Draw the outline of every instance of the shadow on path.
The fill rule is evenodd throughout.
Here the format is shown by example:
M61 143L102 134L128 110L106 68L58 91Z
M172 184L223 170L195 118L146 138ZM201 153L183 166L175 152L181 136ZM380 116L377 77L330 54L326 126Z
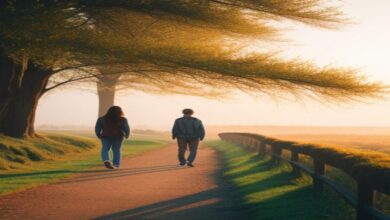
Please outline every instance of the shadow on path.
M124 161L123 168L116 170L109 170L102 167L98 167L92 170L81 171L71 178L64 179L56 183L0 198L0 206L8 208L0 212L0 219L23 219L27 216L31 219L114 219L167 219L171 220L184 219L188 220L209 219L246 219L248 211L242 204L240 198L235 194L230 185L226 184L222 178L223 165L214 150L207 148L200 150L196 168L181 167L177 165L172 155L176 154L176 148L165 148ZM15 174L7 174L0 178L19 176L31 177L59 174L71 174L76 171L72 169L55 170Z
M76 183L77 182L91 181L110 178L114 178L125 177L133 175L145 174L158 172L171 171L181 169L185 169L188 167L181 167L177 165L166 165L162 166L156 166L137 168L120 169L116 170L91 170L80 173L92 173L90 174L85 175L72 179L64 180L56 184Z
M139 168L121 169L116 170L100 169L82 171L78 171L70 169L53 170L47 171L32 172L22 173L0 174L0 179L6 178L19 177L37 176L42 175L65 174L88 174L84 177L79 177L75 180L86 179L95 180L90 177L102 177L107 176L114 177L118 177L124 174L131 175L147 173L156 172L166 171L178 169L184 169L176 165L164 165L162 166L156 166ZM65 180L61 182L74 182L74 180L70 181ZM90 176L89 173L93 173Z
M59 174L63 174L74 173L74 171L70 170L51 170L49 171L44 171L34 172L22 173L4 174L0 174L0 179L6 178L19 177L26 177L31 176L46 175Z
M223 198L219 197L220 193L220 189L212 189L195 194L186 196L179 198L156 203L107 215L96 218L94 220L126 219L151 219L155 218L162 219L193 219L193 216L199 216L201 213L202 219L234 219L238 217L235 215L229 216L226 212L234 212L237 207L225 206L219 203L223 203ZM224 212L222 217L218 215L218 211ZM208 211L210 215L207 214Z
M96 220L127 219L143 220L146 219L175 220L188 219L186 220L197 219L218 220L249 219L248 216L249 211L246 206L242 205L241 199L236 196L230 185L226 183L222 176L223 174L222 166L219 166L214 172L209 174L214 181L216 185L213 187L197 193L186 195L173 199L165 200L142 206L136 207L102 216L93 219ZM171 166L168 165L164 166L148 167L136 169L130 169L119 175L133 175L133 173L153 172L157 172L181 169L198 169L196 168L184 168L176 166ZM197 188L197 186L191 185L191 187ZM219 162L222 158L218 158ZM183 186L178 186L179 188Z

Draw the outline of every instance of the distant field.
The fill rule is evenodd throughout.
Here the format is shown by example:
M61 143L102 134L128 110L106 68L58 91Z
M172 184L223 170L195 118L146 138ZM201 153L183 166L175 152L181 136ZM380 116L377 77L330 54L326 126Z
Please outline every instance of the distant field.
M41 133L43 138L37 138L25 140L16 139L0 135L0 195L17 191L52 182L86 170L101 165L100 154L100 144L97 138L94 137L91 132L57 132L49 132ZM124 142L122 152L124 156L129 156L137 154L164 146L168 143L167 139L159 136L153 137L153 135L133 135L130 140Z
M390 135L336 135L338 134L318 135L301 134L297 135L272 135L274 137L285 140L290 140L299 142L324 144L335 145L341 147L351 147L359 149L376 151L383 152L390 154Z
M390 127L363 127L341 126L253 126L239 125L241 126L234 125L229 126L207 126L206 130L210 138L211 137L217 137L217 134L221 132L238 132L255 133L270 136L283 134L286 135L306 134L313 135L336 134L337 135L390 135Z
M168 131L164 131L146 130L132 129L131 131L131 135L130 139L137 138L148 138L165 140L169 140L172 134ZM69 129L63 130L57 129L53 130L41 129L37 131L40 133L46 133L67 134L72 134L94 138L96 138L94 133L93 130L89 129L78 130L76 129Z
M208 126L207 129L208 138L217 139L220 132L235 132L254 133L285 140L290 140L299 142L335 145L341 147L351 147L360 149L378 151L388 153L390 153L390 127L331 127L309 126L236 126Z

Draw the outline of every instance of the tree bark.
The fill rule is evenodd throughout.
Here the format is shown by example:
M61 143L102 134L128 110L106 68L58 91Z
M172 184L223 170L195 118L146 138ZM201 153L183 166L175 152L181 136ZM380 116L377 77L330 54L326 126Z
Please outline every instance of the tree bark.
M107 110L112 106L114 105L115 99L116 85L120 76L120 74L107 74L105 75L103 74L96 79L98 79L97 84L97 91L99 103L98 116L100 117L106 114Z
M0 133L10 136L19 138L35 136L34 124L35 118L35 112L37 108L39 100L45 92L45 88L49 79L53 71L50 69L46 69L38 66L29 61L24 64L19 64L12 61L12 59L0 56L1 83L0 96Z
M23 65L14 62L13 58L10 58L0 51L0 122L5 117L8 111L10 101L12 96L17 89L20 84L20 80L23 75L22 71L26 71L23 69Z

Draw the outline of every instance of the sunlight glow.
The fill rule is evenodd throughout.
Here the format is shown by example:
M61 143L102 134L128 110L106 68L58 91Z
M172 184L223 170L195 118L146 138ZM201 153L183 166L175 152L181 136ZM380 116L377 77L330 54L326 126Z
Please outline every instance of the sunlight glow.
M390 126L390 115L388 111L390 104L390 100L374 100L370 103L359 103L338 105L308 101L302 102L288 101L274 101L266 97L262 97L255 99L244 94L240 94L232 100L210 100L202 98L178 95L170 96L148 95L141 92L131 92L119 94L115 103L122 106L134 127L169 130L173 119L180 116L181 109L187 107L194 108L197 116L203 120L206 125L216 124L223 125L237 124L282 125L315 125ZM327 30L299 25L294 25L294 29L287 31L285 37L292 41L279 43L274 49L281 51L282 55L288 58L294 58L298 57L310 60L322 66L328 65L356 67L372 81L380 81L390 84L390 30L387 25L390 20L390 0L375 0L370 2L363 0L346 0L342 8L353 23L339 30ZM40 103L37 116L37 125L66 125L73 124L87 126L92 126L96 120L97 112L97 99L95 94L89 92L70 89L46 95ZM264 46L255 44L250 46L251 51Z

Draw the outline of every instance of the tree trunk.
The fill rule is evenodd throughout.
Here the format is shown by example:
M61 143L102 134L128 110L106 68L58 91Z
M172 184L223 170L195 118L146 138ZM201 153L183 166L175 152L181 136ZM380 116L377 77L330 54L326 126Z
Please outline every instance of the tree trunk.
M35 136L34 124L35 118L35 113L39 100L44 93L48 80L52 73L52 69L44 69L35 65L30 61L26 61L26 65L14 63L9 59L6 63L4 58L0 63L1 77L0 102L0 133L10 136L19 138L31 136Z
M107 75L102 74L102 75L98 77L97 87L97 91L99 102L98 116L100 117L106 114L107 110L112 106L114 105L115 99L116 85L120 76L120 74L105 74Z
M8 113L9 104L12 98L11 98L14 93L18 88L20 84L20 79L23 77L25 69L23 64L16 63L10 58L0 51L0 123L4 117L6 117L7 111Z

